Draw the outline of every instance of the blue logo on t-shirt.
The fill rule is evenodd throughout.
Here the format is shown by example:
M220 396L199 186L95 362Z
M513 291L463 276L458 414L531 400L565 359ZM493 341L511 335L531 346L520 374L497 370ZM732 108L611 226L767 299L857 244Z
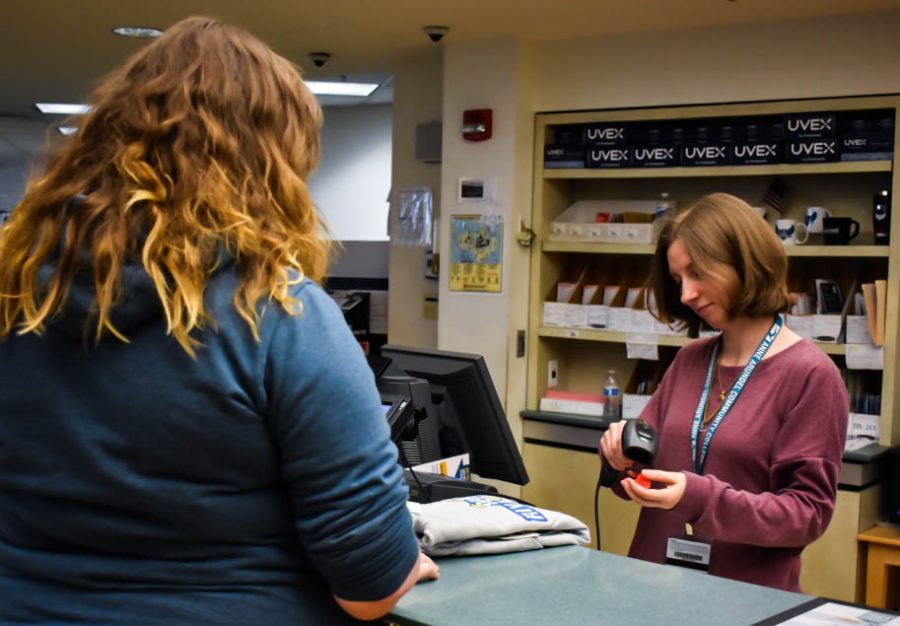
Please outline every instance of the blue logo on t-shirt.
M477 508L499 507L503 508L520 517L527 522L547 522L546 516L539 510L534 507L496 496L484 495L465 497L464 501L470 506Z

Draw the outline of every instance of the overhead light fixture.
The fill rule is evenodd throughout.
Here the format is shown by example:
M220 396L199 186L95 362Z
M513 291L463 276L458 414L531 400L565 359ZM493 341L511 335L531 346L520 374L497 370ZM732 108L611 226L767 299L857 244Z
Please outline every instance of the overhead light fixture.
M88 114L92 109L91 105L74 103L34 103L39 111L45 114L80 115Z
M58 129L61 134L66 135L73 135L78 131L78 127L70 126L59 126Z
M367 97L380 86L376 83L367 83L324 81L304 81L312 93L316 95L326 95L356 97ZM38 110L45 114L78 115L85 115L93 109L90 105L74 103L35 103Z
M113 28L111 31L120 36L140 38L155 38L161 36L164 31L150 27L144 27L122 26Z
M318 95L348 96L357 97L364 97L368 96L378 88L379 84L369 83L341 82L320 81L305 81L305 83L312 93Z

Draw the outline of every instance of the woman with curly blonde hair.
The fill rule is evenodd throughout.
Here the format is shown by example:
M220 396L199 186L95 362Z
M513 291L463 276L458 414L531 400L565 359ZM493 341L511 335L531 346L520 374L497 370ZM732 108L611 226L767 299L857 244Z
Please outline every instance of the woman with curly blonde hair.
M326 270L329 247L305 182L318 161L322 112L294 66L245 30L197 16L173 26L100 84L76 135L49 160L43 175L31 182L0 239L0 622L223 624L335 623L382 616L417 580L437 577L437 567L419 552L405 505L406 491L370 370L336 306L317 284Z

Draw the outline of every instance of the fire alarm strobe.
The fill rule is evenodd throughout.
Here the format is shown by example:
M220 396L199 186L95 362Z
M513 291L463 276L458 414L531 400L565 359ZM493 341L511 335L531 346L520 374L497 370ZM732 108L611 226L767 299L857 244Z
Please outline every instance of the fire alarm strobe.
M476 142L490 139L492 135L492 109L475 109L464 111L462 133L465 140Z

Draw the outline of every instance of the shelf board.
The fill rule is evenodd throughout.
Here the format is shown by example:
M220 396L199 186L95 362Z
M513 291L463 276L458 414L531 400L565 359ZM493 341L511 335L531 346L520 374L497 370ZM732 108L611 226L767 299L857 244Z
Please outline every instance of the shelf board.
M587 241L544 241L542 244L542 251L547 252L578 253L605 254L623 254L646 255L653 254L655 248L655 244L626 244L602 243Z
M537 333L538 337L568 339L609 343L626 343L628 333L593 329L545 326L540 326ZM682 347L695 339L677 335L657 335L657 341L659 346L671 346ZM825 353L831 355L844 355L846 351L846 345L829 343L813 342Z
M788 246L786 250L788 257L810 257L875 258L888 258L889 254L889 246L863 245L845 245L841 246L829 245L800 245L798 246Z
M892 161L887 160L879 161L861 161L826 163L718 166L704 167L642 168L574 168L544 169L544 179L611 179L634 178L676 178L764 176L851 174L892 171Z
M655 244L626 244L606 243L587 241L543 241L541 247L544 252L603 254L617 254L650 255L655 251ZM799 245L786 247L787 257L830 257L853 258L887 258L889 254L889 246L862 245L829 246L821 245Z
M538 331L538 336L542 337L570 339L611 343L625 343L627 334L623 332L618 332L584 328L541 326ZM683 346L693 340L687 337L678 335L657 335L658 345L675 346Z

